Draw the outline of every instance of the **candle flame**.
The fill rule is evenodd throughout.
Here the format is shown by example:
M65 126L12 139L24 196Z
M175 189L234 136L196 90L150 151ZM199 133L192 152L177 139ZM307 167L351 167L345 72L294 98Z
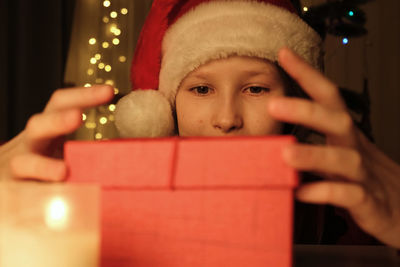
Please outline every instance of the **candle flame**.
M46 225L50 228L54 230L63 230L67 227L68 221L68 212L69 214L68 204L63 198L59 197L54 197L56 198L51 199L47 207L46 212L45 219Z

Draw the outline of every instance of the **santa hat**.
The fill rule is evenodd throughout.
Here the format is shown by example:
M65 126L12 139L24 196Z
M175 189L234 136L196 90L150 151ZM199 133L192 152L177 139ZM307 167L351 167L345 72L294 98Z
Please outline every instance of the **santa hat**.
M122 137L153 137L170 136L175 133L175 125L173 113L177 90L182 80L191 72L203 64L213 60L225 58L234 55L255 57L276 62L279 49L285 46L290 48L315 67L319 67L321 39L315 31L299 18L289 0L155 0L140 35L132 64L131 77L134 91L123 97L117 104L117 108L115 113L116 125Z

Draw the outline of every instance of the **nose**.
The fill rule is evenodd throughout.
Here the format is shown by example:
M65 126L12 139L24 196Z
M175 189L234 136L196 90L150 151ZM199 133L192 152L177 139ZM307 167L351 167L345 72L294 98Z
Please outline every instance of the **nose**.
M212 122L214 128L224 133L231 133L237 131L243 127L243 120L241 112L240 105L233 100L229 99L229 100L226 99L217 103L216 102L216 106L215 111Z

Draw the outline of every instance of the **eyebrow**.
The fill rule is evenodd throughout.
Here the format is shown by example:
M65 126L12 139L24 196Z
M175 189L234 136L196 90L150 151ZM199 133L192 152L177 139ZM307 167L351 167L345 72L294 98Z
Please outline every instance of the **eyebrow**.
M252 76L265 75L271 75L275 74L272 70L268 69L263 69L262 71L244 70L243 73L247 76L254 77ZM193 77L191 78L207 79L210 74L212 74L212 72L207 72L201 73L201 72L196 74L190 77Z

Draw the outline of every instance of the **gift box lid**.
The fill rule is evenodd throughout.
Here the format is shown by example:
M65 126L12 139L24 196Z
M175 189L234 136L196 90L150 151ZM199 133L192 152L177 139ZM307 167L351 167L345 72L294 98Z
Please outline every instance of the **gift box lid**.
M225 137L185 138L179 137L147 139L119 139L103 141L71 141L66 143L64 152L69 171L68 182L100 183L103 187L139 189L229 189L238 188L245 189L269 187L293 187L297 185L298 180L296 171L285 164L281 156L281 150L286 146L295 142L295 138L291 136L267 136L263 137Z

